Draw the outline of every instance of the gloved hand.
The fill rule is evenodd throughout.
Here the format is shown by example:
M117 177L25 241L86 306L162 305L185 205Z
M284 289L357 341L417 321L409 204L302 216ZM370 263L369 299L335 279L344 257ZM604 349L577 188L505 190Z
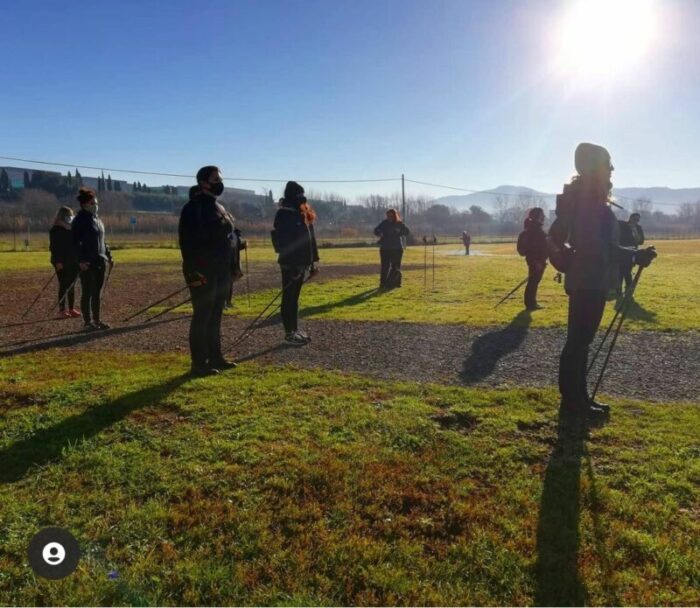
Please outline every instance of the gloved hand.
M634 259L637 264L642 268L648 267L651 263L657 256L655 247L651 246L644 249L640 250L635 253Z
M90 266L91 265L87 262L81 262L79 265L80 270L84 272L88 270Z
M239 249L242 250L247 249L247 240L245 239L239 239Z
M309 272L310 278L316 275L320 272L320 269L315 264L311 266Z
M200 272L195 271L187 274L187 282L188 286L193 287L199 287L207 283L206 277Z
M57 262L55 265L56 272L57 271L62 271L64 266L62 262Z

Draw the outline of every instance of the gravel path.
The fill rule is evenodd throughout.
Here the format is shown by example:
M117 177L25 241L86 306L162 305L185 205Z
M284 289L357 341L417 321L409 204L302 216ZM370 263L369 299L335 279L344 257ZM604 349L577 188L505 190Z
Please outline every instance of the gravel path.
M252 360L268 363L286 363L337 370L357 372L380 378L435 382L449 384L487 386L551 386L556 384L558 357L566 335L563 329L532 329L513 323L507 326L488 328L438 325L316 320L301 323L313 337L313 343L301 348L290 347L281 343L282 331L274 318L233 350L231 356L239 361ZM652 401L699 401L700 334L696 332L672 333L650 332L621 333L602 386L603 393ZM0 349L0 357L61 347L80 349L161 352L176 350L186 353L189 315L169 315L157 321L114 328L105 332L86 334L79 332L80 320L59 321L64 327L62 334L45 333L39 337L21 339ZM230 344L251 321L225 317L223 333L225 344Z

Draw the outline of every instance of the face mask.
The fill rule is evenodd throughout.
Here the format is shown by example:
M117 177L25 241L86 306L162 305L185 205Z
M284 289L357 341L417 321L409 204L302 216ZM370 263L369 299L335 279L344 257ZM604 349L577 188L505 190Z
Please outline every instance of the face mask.
M214 183L210 183L208 184L210 189L209 191L212 195L216 196L220 196L223 192L224 190L224 186L223 182L218 182Z
M73 216L66 216L68 217L64 217L63 220L66 224L70 224L72 222L73 218Z

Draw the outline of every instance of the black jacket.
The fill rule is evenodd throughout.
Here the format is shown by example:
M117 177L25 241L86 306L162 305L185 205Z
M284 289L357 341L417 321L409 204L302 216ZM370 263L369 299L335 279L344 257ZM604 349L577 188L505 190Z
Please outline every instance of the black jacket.
M79 263L96 263L102 259L108 261L112 260L111 252L105 241L105 231L104 226L100 219L82 208L77 214L71 224L71 231L74 245L77 252Z
M406 236L411 233L403 222L394 222L384 219L374 230L374 234L380 237L379 244L381 249L386 249L395 250L404 248L401 237Z
M528 264L539 263L546 263L548 256L548 252L546 240L546 234L543 229L541 224L529 218L525 220L525 228L520 234L518 240L518 252L525 257Z
M223 207L213 198L199 192L185 204L181 212L179 223L179 244L183 261L183 271L186 276L198 272L204 275L230 271L233 257L234 227L233 220Z
M283 266L308 267L319 260L318 250L314 232L313 224L307 224L302 214L297 208L282 206L278 210L274 219L274 230L278 253L278 263Z
M636 248L644 243L645 238L642 227L638 224L634 227L627 221L618 221L620 233L620 245L627 247L632 247Z
M65 266L78 265L78 256L73 239L72 230L59 225L53 225L49 232L50 243L51 263L53 265L61 263Z

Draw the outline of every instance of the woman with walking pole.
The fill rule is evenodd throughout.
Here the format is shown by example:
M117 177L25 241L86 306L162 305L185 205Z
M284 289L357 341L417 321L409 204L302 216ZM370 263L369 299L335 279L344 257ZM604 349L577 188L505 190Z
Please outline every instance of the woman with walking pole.
M59 307L58 318L80 317L81 313L75 307L75 289L74 285L79 272L78 257L73 238L71 227L73 212L70 207L62 206L58 210L49 233L51 264L54 266L59 283L58 299Z
M613 168L609 152L601 146L582 142L575 150L575 166L577 173L557 199L555 220L550 228L547 240L550 260L557 270L565 273L565 290L569 298L567 338L560 357L559 374L559 388L561 395L561 413L578 417L606 416L609 412L609 406L594 401L589 395L586 382L589 348L601 321L609 288L617 283L620 256L628 256L642 267L648 266L656 255L653 248L636 251L627 250L619 245L619 231L617 221L610 207L611 175Z
M385 289L401 287L401 275L400 270L404 247L403 238L409 235L410 231L401 220L399 212L392 208L387 210L386 217L374 230L374 234L379 237L381 267L380 268L380 289Z
M304 188L293 180L286 184L284 194L274 220L274 228L272 232L273 245L277 253L281 272L282 290L281 315L285 333L285 343L295 346L302 346L310 342L309 336L298 328L298 317L299 299L305 273L309 271L309 277L314 276L318 271L316 264L319 260L318 250L313 226L316 215L306 200Z

